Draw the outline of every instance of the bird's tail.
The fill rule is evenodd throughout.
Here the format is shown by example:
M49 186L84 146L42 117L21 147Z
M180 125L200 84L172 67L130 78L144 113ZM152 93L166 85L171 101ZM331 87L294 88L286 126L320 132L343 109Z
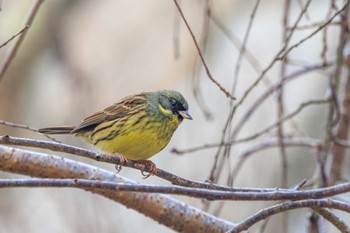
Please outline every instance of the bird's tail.
M51 127L38 129L38 132L44 134L70 134L73 130L76 127L74 126L60 126L58 127Z

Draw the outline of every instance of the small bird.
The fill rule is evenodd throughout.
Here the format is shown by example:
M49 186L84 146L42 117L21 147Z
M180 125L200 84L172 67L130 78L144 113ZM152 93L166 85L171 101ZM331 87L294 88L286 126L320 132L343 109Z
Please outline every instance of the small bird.
M155 164L148 159L162 150L169 142L173 134L184 118L185 119L193 120L191 116L188 112L188 104L184 97L178 92L173 90L162 90L153 92L145 92L129 96L101 111L97 112L86 118L77 126L64 126L44 128L38 130L39 133L46 134L72 134L95 146L104 152L119 158L121 164L116 165L116 169L120 171L124 163L130 160L142 161L150 166L149 174L145 175L142 170L142 174L147 178L155 173L157 169Z

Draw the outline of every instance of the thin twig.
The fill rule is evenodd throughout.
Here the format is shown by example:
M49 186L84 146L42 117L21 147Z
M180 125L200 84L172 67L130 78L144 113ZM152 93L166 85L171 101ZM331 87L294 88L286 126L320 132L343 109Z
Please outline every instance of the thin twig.
M241 45L240 47L239 54L235 67L234 71L233 80L234 80L232 85L231 92L234 96L236 85L237 87L238 81L239 73L242 60L244 56L246 49L246 47L248 40L252 27L255 17L256 13L260 3L260 0L257 0L253 8L247 28Z
M290 41L295 32L295 29L306 12L312 0L308 0L305 5L302 9L298 17L293 26L289 31L289 35L287 28L289 24L289 17L291 2L290 0L286 0L285 2L283 24L283 42L285 47L289 46ZM288 174L287 165L287 154L283 138L284 138L284 125L281 123L277 123L277 133L279 141L280 146L279 147L281 159L281 187L287 187ZM277 104L278 118L280 119L284 116L285 112L284 93L284 84L277 90ZM284 58L281 63L281 80L286 74L287 70L286 66L288 62L288 53ZM288 217L287 213L283 213L282 218L283 231L285 232L288 227Z
M319 27L309 35L305 37L298 42L294 44L287 49L284 50L277 58L277 60L282 60L288 53L302 44L314 36L319 32L330 24L333 20L336 17L344 11L349 4L350 1L346 1L346 2L341 9L334 14L331 18L327 20Z
M24 30L23 34L22 32L18 37L17 36L15 42L12 47L8 50L3 60L0 65L0 83L3 78L5 73L16 54L24 38L28 31L29 30ZM34 19L37 14L40 7L44 0L35 0L29 12L29 14L24 23L25 27L29 27L31 26Z
M197 100L198 105L204 114L205 118L209 120L213 119L213 115L211 111L209 109L204 99L203 91L200 87L200 82L201 64L200 56L197 56L196 59L195 64L194 62L195 66L193 69L192 80L193 92L196 102ZM205 54L207 49L208 44L209 32L210 25L209 22L209 18L211 14L211 0L206 0L205 3L205 8L204 6L205 11L201 35L202 40L201 41L202 54Z
M264 101L272 94L277 90L283 85L294 79L299 77L303 74L314 71L320 69L324 68L323 64L319 65L316 65L304 68L296 71L287 76L274 85L267 89L264 93L257 97L255 102L250 106L246 112L237 123L235 128L232 133L237 134L238 134L247 121ZM178 154L191 153L206 149L217 147L221 148L221 147L226 145L229 143L235 143L238 141L227 141L225 142L223 141L219 143L213 143L191 148L185 150L173 149L172 152Z
M308 180L304 179L292 188L295 190L299 190L308 182L306 181Z
M236 157L238 158L235 164L232 168L232 177L233 181L235 180L247 159L252 155L260 151L279 146L279 140L276 138L268 138L259 142L255 145L250 146L248 149L244 151ZM309 138L300 138L294 137L296 138L282 138L283 142L286 147L308 147L313 148L322 143L321 142L321 141Z
M304 191L298 191L292 190L282 191L278 190L270 192L237 192L217 190L212 190L197 188L169 185L156 185L132 183L120 183L108 181L81 179L56 179L46 178L44 179L33 178L29 179L0 179L0 188L19 187L70 187L88 189L101 189L119 191L153 193L171 194L188 196L196 198L202 198L210 200L216 200L255 201L271 201L302 200L310 198L315 199L321 199L315 201L322 201L321 198L330 197L350 191L350 183L346 183L330 187ZM342 210L350 213L350 204L344 202ZM342 202L329 199L327 199L332 202L342 203ZM319 205L315 204L309 206L319 207Z
M212 14L211 13L210 18L212 21L223 33L236 48L239 52L242 48L242 43L236 35L218 19L219 18ZM248 48L249 47L245 47L243 56L248 62L251 66L256 72L257 74L261 73L263 69L259 61ZM266 75L264 80L263 78L263 82L267 85L271 85L271 84L268 77Z
M233 100L236 98L232 96L232 95L213 78L205 61L203 56L201 52L201 50L193 33L178 3L177 0L174 0L174 2L187 28L188 29L193 40L200 57L204 67L205 67L206 72L209 79L228 97Z
M27 130L37 133L37 129L30 127L27 125L19 124L7 121L1 120L0 119L0 124L15 128L18 128ZM56 142L61 142L56 139L48 135L44 134L45 137Z
M2 44L0 45L0 49L5 46L14 39L18 36L23 33L28 29L29 29L29 27L27 24L25 27L21 29L21 30L6 41Z
M240 139L235 140L222 143L205 144L205 145L198 147L192 148L185 150L181 150L173 149L172 152L175 153L179 154L195 152L200 150L207 149L215 147L219 147L229 145L242 143L250 141L255 139L267 133L276 127L277 125L282 123L292 118L299 113L306 107L313 105L325 104L329 103L329 99L321 99L319 100L312 100L302 103L296 110L285 116L279 119L274 123L262 130L261 130L254 134Z
M333 142L336 144L347 148L350 149L350 145L349 142L338 138L332 138Z
M321 99L319 100L312 100L302 103L296 110L285 116L277 120L276 122L262 130L250 136L240 139L233 141L230 142L234 143L232 142L239 143L249 141L257 138L268 132L274 128L278 126L277 125L282 123L293 117L299 113L306 107L313 105L325 104L329 103L329 99Z
M238 224L228 231L230 233L237 233L242 231L247 230L253 225L258 222L271 216L282 212L294 209L307 207L309 208L316 207L327 208L331 208L341 210L350 213L350 206L348 203L327 199L328 200L321 199L323 200L305 200L288 202L276 205L266 208L247 218Z
M285 145L283 141L284 135L284 129L283 124L277 124L277 134L278 138L280 155L281 159L281 167L280 172L281 174L280 179L280 183L281 187L287 187L287 157L286 152ZM283 23L283 32L282 36L284 45L288 46L290 36L287 36L287 28L289 24L289 15L291 0L285 0L284 6ZM277 91L277 115L278 119L282 118L285 112L284 105L284 84ZM280 79L286 76L286 72L287 70L286 65L288 61L288 55L282 60L281 64ZM288 222L286 214L282 214L282 230L285 231L288 227ZM294 35L294 27L289 34L290 35Z
M174 54L174 58L175 60L179 59L180 55L180 38L180 18L176 12L175 12L176 14L174 16L173 35L173 42ZM181 0L179 0L180 2L181 5Z
M254 83L246 90L241 98L237 102L230 112L229 118L232 118L240 105L242 105L245 100L249 95L251 92L260 82L265 76L265 75L274 65L277 61L281 60L290 52L297 47L302 43L308 40L314 36L325 27L330 23L331 23L333 19L341 13L349 3L349 1L347 1L342 8L333 15L330 19L325 22L318 28L311 33L303 39L291 46L287 49L283 46L275 56L275 57L261 73ZM230 139L231 137L231 140L237 136L237 132L234 130L231 134ZM236 125L240 126L240 123Z

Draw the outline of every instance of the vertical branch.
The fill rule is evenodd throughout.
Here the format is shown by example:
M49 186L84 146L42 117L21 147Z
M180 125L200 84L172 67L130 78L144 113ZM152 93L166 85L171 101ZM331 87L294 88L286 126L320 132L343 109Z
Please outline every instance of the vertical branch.
M201 64L200 58L198 55L195 62L195 66L193 70L193 76L192 80L193 92L195 99L207 119L211 119L214 117L213 116L206 104L203 95L199 82L200 78L200 72L202 67ZM205 54L207 49L209 34L209 21L211 13L211 0L206 0L205 2L205 6L204 8L205 12L203 20L203 24L202 28L201 37L202 39L200 43L201 43L202 53Z
M11 62L15 56L24 38L28 31L29 30L24 30L16 39L12 47L9 49L0 65L0 82L3 78L3 77ZM40 7L43 2L43 0L35 0L33 4L25 21L24 26L26 27L30 27Z
M246 46L251 30L259 4L260 4L260 0L257 0L253 9L252 14L251 12L250 18L246 32L240 48L239 55L239 56L236 63L234 72L233 83L231 91L232 94L234 95L238 80L239 73L242 60L246 51Z
M347 7L343 14L342 21L342 31L340 39L344 41L344 49L340 55L345 57L345 63L346 67L347 75L345 83L345 88L343 98L341 102L339 123L335 132L334 137L347 141L349 136L349 129L350 107L350 53L346 50L347 54L344 54L344 50L349 49L349 21L348 15L349 7ZM334 184L341 179L344 161L346 153L346 148L335 143L332 147L331 159L330 165L328 186Z
M283 142L284 133L283 132L283 124L279 124L277 125L278 131L278 135L280 147L280 151L282 164L281 183L281 187L287 187L287 163L285 146ZM290 0L285 0L284 10L283 27L283 33L282 37L283 39L283 43L288 43L287 38L287 33L289 25L289 14L291 2ZM282 85L277 91L277 97L278 95L277 101L278 119L282 118L284 115L285 110L284 109L284 96L283 94L284 90L284 86ZM281 62L281 67L280 78L283 79L286 75L287 68L286 66L288 62L288 56L287 54Z
M233 82L231 90L232 95L234 95L238 82L240 68L246 49L246 47L252 27L255 17L258 8L261 0L257 0L253 8L250 18L242 44L240 48L239 54L235 68L234 73ZM230 156L232 147L230 145L225 147L224 152L224 156L227 158L228 162L229 174L227 182L228 187L229 186L233 186L232 172L230 164ZM226 126L225 130L226 132L228 128L231 130L232 122L233 118L229 118L228 121L227 128ZM231 99L230 103L230 107L232 108L233 102ZM229 133L226 133L226 138L229 139Z
M348 5L341 16L341 32L338 53L337 67L336 74L334 78L333 82L336 88L337 92L339 92L339 85L341 74L340 73L345 61L346 67L347 75L345 82L345 86L343 98L340 105L340 110L339 121L333 137L338 138L344 140L348 140L349 128L350 106L350 53L346 51L346 47L349 47L349 5ZM345 156L346 148L340 145L334 144L331 149L330 161L328 169L328 185L334 184L341 179L344 160ZM347 57L344 62L344 56ZM348 54L344 54L345 51Z
M287 159L286 150L283 138L284 138L284 132L283 123L278 123L277 128L278 141L281 160L281 176L280 185L283 189L287 187ZM289 41L287 35L289 24L289 14L290 10L291 2L290 0L285 0L284 7L283 27L282 34L283 43L287 46ZM277 91L277 109L278 119L283 118L285 110L284 107L284 84ZM287 68L286 66L288 62L288 56L287 54L281 62L281 66L280 77L282 80L286 75ZM282 232L286 232L288 228L288 213L286 212L282 214ZM290 35L293 33L291 31Z
M180 44L179 40L180 34L180 17L177 13L175 8L174 20L173 33L173 38L174 54L174 58L175 60L179 59L180 55ZM179 0L179 5L181 5L181 0Z

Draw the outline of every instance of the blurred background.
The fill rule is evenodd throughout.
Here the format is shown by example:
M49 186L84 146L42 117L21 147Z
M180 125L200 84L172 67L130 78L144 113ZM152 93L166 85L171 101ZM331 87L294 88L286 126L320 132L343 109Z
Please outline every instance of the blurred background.
M198 53L192 39L179 14L173 1L156 0L114 1L56 1L48 0L43 3L16 57L0 84L0 119L39 128L60 125L79 124L82 119L130 94L161 89L175 89L181 92L188 100L193 121L184 121L175 133L169 145L151 160L160 168L185 178L201 181L208 179L217 149L213 148L179 156L170 152L172 148L183 149L220 142L227 117L232 105L227 97L208 78L205 71L198 61ZM0 190L0 232L160 232L173 232L168 229L134 211L96 195L79 190L65 189L14 188ZM233 36L242 44L256 1L223 0L210 2L211 13L229 30L230 36L210 20L207 25L206 11L208 2L203 0L181 1L183 12L201 46L206 45L204 56L213 77L229 91L233 89L235 68L240 52L232 41ZM259 3L247 42L247 48L262 68L266 68L282 47L284 1L270 0ZM280 177L280 159L278 149L269 149L256 154L246 161L235 182L235 186L250 187L278 187ZM326 97L328 68L305 75L289 84L285 89L285 104L289 112L295 110L304 101ZM20 30L33 1L3 0L1 4L0 21L0 44ZM303 179L311 179L315 168L315 157L311 148L288 148L288 186L292 187ZM287 65L287 74L306 66L322 63L323 35L319 33L290 54L293 65ZM247 136L272 124L278 119L275 97L271 98L258 108L239 134L239 138ZM326 116L325 106L317 106L304 111L295 119L307 137L323 139ZM269 204L264 202L225 202L218 216L236 223ZM234 95L239 99L259 75L244 57L241 63ZM323 21L329 12L330 0L312 1L299 25L309 25ZM290 211L289 232L306 232L308 210ZM339 33L339 27L329 27L325 37L327 41L327 60L335 59ZM261 82L249 96L236 113L238 120L267 87ZM139 171L125 168L119 174L143 183L169 184L155 176L144 181ZM32 132L0 125L1 134L41 139L45 138ZM306 1L292 1L289 18L294 23ZM96 150L78 139L68 136L58 136L58 140L68 144ZM235 161L237 156L253 144L248 143L233 147L230 156L232 164L223 167L227 170ZM281 78L281 68L278 62L267 74L270 83L275 83ZM291 39L291 45L313 32L315 26L296 32ZM61 154L64 157L75 159L114 171L114 166ZM267 232L273 232L280 227L281 217L277 216L269 221ZM203 208L203 204L200 200L182 197L174 197L196 207ZM20 177L18 175L0 172L2 178ZM208 211L213 213L221 203L215 201ZM0 49L0 60L4 58L9 46ZM227 171L218 182L225 184ZM337 231L328 226L329 233ZM196 99L194 89L201 97Z

